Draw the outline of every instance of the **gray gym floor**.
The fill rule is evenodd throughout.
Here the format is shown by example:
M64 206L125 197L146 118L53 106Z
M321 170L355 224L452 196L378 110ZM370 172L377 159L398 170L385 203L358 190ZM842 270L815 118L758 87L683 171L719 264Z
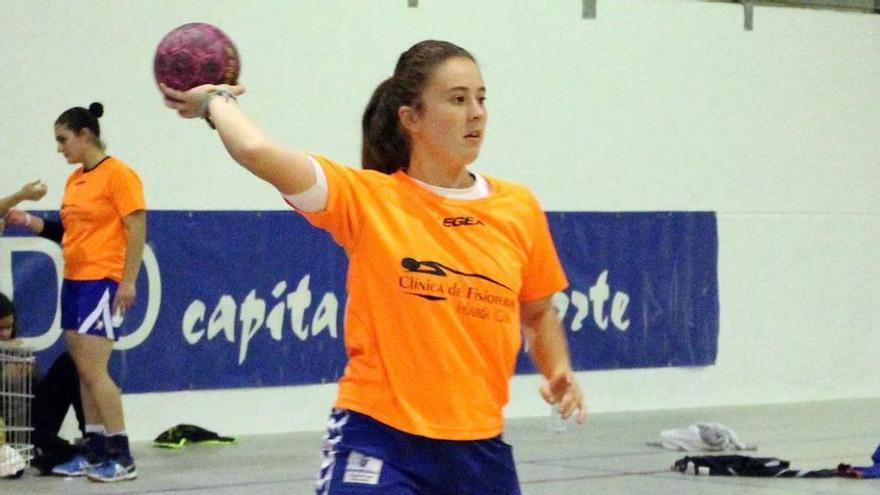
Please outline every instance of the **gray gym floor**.
M880 441L880 399L819 402L778 405L602 414L591 415L587 425L559 433L549 429L548 417L509 420L505 439L513 445L524 495L625 494L686 494L880 494L880 480L820 479L782 479L718 477L684 475L668 470L675 460L687 454L649 446L645 443L658 440L661 429L682 428L698 422L721 422L735 431L742 442L757 444L758 450L744 454L790 460L793 468L815 469L836 467L840 462L856 465L871 465L870 457ZM179 450L156 449L145 443L134 444L139 476L136 481L104 485L77 479L38 477L28 473L18 480L0 480L0 493L21 494L209 494L286 495L313 494L313 480L319 464L319 448L323 432L307 432L276 435L241 437L234 446L188 446Z

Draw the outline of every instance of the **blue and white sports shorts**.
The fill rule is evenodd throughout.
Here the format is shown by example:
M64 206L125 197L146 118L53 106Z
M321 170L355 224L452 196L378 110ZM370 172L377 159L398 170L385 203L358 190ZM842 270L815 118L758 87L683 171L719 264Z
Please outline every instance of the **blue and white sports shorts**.
M405 433L357 412L335 408L331 413L323 446L323 461L316 485L316 494L321 495L483 495L493 494L520 495L520 490L511 448L500 436L484 440L466 441L438 440Z
M118 336L114 328L121 326L121 321L115 321L111 313L113 300L118 288L118 283L110 279L81 281L64 279L62 284L61 295L61 325L63 330L103 337L116 341Z

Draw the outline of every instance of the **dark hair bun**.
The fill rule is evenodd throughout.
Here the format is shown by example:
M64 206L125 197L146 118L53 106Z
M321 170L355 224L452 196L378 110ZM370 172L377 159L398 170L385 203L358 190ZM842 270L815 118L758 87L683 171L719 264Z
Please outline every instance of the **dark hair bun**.
M89 114L93 116L96 119L102 116L104 112L104 108L102 104L98 102L94 102L89 105L88 110Z

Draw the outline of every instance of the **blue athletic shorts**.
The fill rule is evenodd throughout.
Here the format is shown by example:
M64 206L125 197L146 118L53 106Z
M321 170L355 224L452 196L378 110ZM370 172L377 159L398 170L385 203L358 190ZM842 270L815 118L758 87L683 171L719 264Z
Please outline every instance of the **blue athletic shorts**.
M491 494L520 495L520 491L511 448L500 436L485 440L469 441L438 440L404 433L362 414L342 409L334 409L331 413L323 446L323 461L316 485L317 495L487 495Z
M114 321L111 312L111 306L118 287L118 283L110 279L82 281L63 279L61 294L61 325L63 330L103 337L116 341L119 337L113 327L121 325L120 321Z

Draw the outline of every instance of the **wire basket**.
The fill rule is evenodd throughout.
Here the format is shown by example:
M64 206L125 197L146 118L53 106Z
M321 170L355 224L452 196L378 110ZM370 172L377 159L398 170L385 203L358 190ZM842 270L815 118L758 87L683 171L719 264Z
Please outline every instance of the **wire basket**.
M33 455L31 412L33 397L32 387L35 359L32 349L10 344L0 344L0 477L13 477L22 474L29 465Z

